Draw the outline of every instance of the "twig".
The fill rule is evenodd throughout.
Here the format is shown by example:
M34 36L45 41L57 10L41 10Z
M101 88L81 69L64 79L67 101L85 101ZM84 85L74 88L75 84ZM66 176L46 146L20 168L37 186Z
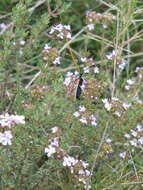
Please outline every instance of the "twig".
M107 123L103 132L103 134L101 140L101 141L96 152L96 153L92 167L90 173L92 174L94 170L96 163L97 158L101 148L104 141L108 126L108 123ZM86 190L89 190L90 188L91 180L91 176L90 176L86 186Z

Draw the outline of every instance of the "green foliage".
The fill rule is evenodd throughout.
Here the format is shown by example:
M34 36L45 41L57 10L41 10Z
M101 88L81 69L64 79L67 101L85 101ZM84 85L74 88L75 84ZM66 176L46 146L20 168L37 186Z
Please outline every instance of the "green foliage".
M114 190L125 190L130 189L141 190L143 185L142 159L143 131L138 131L137 126L143 126L143 94L142 39L143 35L142 14L142 0L132 0L128 1L120 0L99 1L89 0L63 1L65 0L41 0L37 1L31 0L23 1L25 0L0 0L0 103L0 190L79 190L88 189L88 182L92 190ZM17 124L13 121L11 129L7 125L3 126L3 118L6 113L25 116L25 124ZM56 149L57 152L48 157L45 152L45 148L49 147L55 134L59 138L60 144ZM85 170L92 172L92 176L86 176L85 182L87 187L79 180L81 177L78 172L86 168L82 168L81 159L90 165ZM11 130L13 136L12 141L12 145L4 145L1 137L5 130ZM65 156L70 156L79 161L72 168L63 166L63 161ZM68 72L78 72L82 72L83 84L79 83L81 79L79 75L73 74L68 85L65 85ZM76 98L77 88L82 90L79 101ZM58 132L52 133L53 127L58 127ZM136 139L141 141L135 145ZM130 139L124 137L130 134ZM56 29L52 27L58 27L61 29ZM79 110L85 107L84 111Z

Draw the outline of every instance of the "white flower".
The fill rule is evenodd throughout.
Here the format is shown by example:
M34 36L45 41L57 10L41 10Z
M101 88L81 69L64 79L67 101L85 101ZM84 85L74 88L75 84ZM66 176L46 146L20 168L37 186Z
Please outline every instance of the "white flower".
M75 112L73 115L76 117L79 117L80 115L80 113L79 112Z
M116 110L114 114L118 116L119 117L121 117L121 113L117 111Z
M99 73L99 68L97 67L94 68L94 73Z
M81 160L80 161L81 163L84 168L88 168L87 167L89 164Z
M68 32L66 37L69 39L71 39L71 34L72 33Z
M54 127L50 130L52 130L52 133L56 133L58 131L58 127Z
M60 57L58 57L52 62L56 65L57 63L58 65L61 64L60 61Z
M111 110L112 106L109 102L108 99L102 99L102 101L104 104L105 108L109 111Z
M25 117L22 115L10 115L7 113L3 115L0 115L0 123L1 127L6 127L6 126L10 128L15 124L25 124Z
M11 145L12 144L11 140L12 138L12 134L10 130L6 131L4 133L0 133L0 143L5 146L7 145Z
M86 174L86 176L90 176L91 174L89 170L85 170Z
M126 62L128 61L123 59L122 61L118 66L121 71L124 69L128 62Z
M50 145L49 144L48 148L45 148L45 153L47 153L47 156L50 157L55 153L56 153L56 151L55 147L54 147Z
M136 82L132 79L128 79L127 82L128 85L132 85Z
M137 132L131 129L130 132L131 130L131 135L135 137L137 136Z
M94 24L88 24L87 27L90 31L93 30L94 30Z
M83 70L84 73L89 73L89 67L84 67Z
M91 125L93 126L97 126L97 122L93 121L91 121Z
M59 32L61 33L57 34L57 38L58 37L62 39L64 38L64 33L63 32Z
M143 144L143 137L142 137L138 139L138 141L142 146Z
M130 135L126 133L124 136L126 137L124 138L130 139Z
M69 77L70 77L74 74L71 72L67 72L66 76Z
M79 170L79 172L78 173L82 175L86 174L85 173L85 171L83 170Z
M71 77L67 77L67 79L66 77L63 84L67 86L69 86L69 85L71 82Z
M113 141L109 138L107 139L106 140L107 143L111 143Z
M131 104L123 103L123 107L126 111L131 105Z
M130 86L129 85L125 85L125 89L128 90L130 89Z
M73 157L69 156L65 156L63 159L63 166L67 166L70 167L75 165L78 161L78 160Z
M126 156L126 152L123 152L119 153L119 156L124 159Z
M71 26L69 25L64 25L64 28L67 30L71 30Z
M108 28L108 25L106 24L102 24L102 25L104 29Z
M6 28L6 24L5 23L1 23L0 25L0 29L2 29Z
M137 139L134 139L129 141L132 146L137 146Z
M80 120L81 123L87 124L87 121L85 117L82 117Z
M117 57L117 54L115 50L112 51L112 52L106 55L107 59L112 60L116 55Z
M83 106L79 106L79 112L85 112L86 110L87 109Z
M59 145L59 137L54 137L56 138L53 138L49 140L51 144L51 146L55 146L58 147Z
M20 40L19 44L22 46L24 46L26 42L24 40Z
M138 124L136 127L139 132L142 131L143 131L143 126Z
M44 49L47 50L51 49L52 47L47 44L45 44Z
M85 57L83 57L79 60L81 60L81 62L87 62L87 58Z

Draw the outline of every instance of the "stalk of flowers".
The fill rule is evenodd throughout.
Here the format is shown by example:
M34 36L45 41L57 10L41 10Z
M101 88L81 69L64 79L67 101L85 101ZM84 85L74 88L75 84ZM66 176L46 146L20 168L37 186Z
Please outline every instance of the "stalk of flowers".
M92 71L96 74L100 73L99 72L99 69L95 62L92 58L83 57L79 60L81 60L81 62L86 64L87 65L83 68L83 72L86 73L90 73Z
M86 21L88 30L94 30L95 23L96 24L103 24L103 28L107 28L109 26L106 24L111 24L115 18L115 16L110 13L97 13L94 11L87 11L86 14Z
M139 79L143 79L143 67L136 67L135 73L136 71L137 74Z
M79 106L79 110L72 114L77 118L78 118L81 123L86 125L97 126L97 121L96 117L92 114L83 106Z
M53 48L47 44L46 43L42 52L43 54L43 59L46 61L55 65L59 65L62 63L60 62L61 58L59 54L59 51L55 48Z
M70 40L72 36L71 33L71 26L69 25L58 24L56 25L51 27L51 29L49 33L53 38L59 39L62 40L60 39L65 40Z
M104 104L104 106L106 110L111 112L115 115L119 117L121 117L131 105L132 104L128 104L122 101L117 98L113 98L110 100L106 98L107 99L102 99L102 101Z
M13 139L12 131L10 129L16 125L21 124L25 124L25 117L22 115L9 115L7 112L6 114L0 115L0 130L3 132L0 132L0 143L5 146L8 145L12 145L12 137Z
M124 136L127 140L130 145L134 147L140 147L141 148L143 144L143 125L139 124L136 124L138 125L134 128L130 130L130 132L125 134Z
M134 85L135 83L135 79L128 79L126 82L125 88L126 90L130 90Z
M70 169L70 172L78 182L79 184L77 185L81 185L84 186L85 189L89 176L91 176L91 174L89 170L87 168L88 164L85 162L81 160L75 158L66 153L66 151L60 148L60 137L62 136L62 132L58 126L52 128L52 134L50 134L49 145L46 149L45 147L45 152L47 156L47 157L51 157L53 158L62 160L63 166L66 167Z
M128 63L128 61L127 60L122 58L119 54L117 50L115 51L113 48L112 52L108 52L106 55L106 58L110 61L114 61L115 58L117 61L117 65L120 72L124 70L124 69Z
M97 81L99 80L93 79L87 79L89 80L85 80L84 85L83 96L92 101L95 100L93 101L97 101L100 96L101 96L103 87L102 88L101 82Z

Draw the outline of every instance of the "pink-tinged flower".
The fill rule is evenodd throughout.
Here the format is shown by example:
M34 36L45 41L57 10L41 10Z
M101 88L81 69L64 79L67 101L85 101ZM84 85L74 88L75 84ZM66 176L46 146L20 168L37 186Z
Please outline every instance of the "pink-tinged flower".
M82 57L81 60L81 62L87 62L88 58L87 60L87 57Z
M102 99L103 104L104 102L104 106L109 112L111 110L112 106L109 102L108 99Z
M51 139L48 141L52 144L49 145L57 147L59 146L59 137L56 137Z
M61 57L59 57L55 58L56 59L52 62L56 65L58 65L62 63L60 61Z
M50 145L49 144L48 148L45 148L45 152L49 158L50 157L53 156L54 153L56 153L56 151L55 147L54 147Z
M79 112L75 112L73 115L76 117L79 117L80 115L80 113Z
M78 161L78 160L73 157L69 156L65 156L63 159L63 166L67 166L70 167L75 165Z
M25 117L22 115L10 115L7 113L3 115L0 115L0 126L2 127L6 127L6 126L10 128L15 124L25 124Z
M52 48L52 47L47 44L45 44L44 49L44 50L48 50Z

